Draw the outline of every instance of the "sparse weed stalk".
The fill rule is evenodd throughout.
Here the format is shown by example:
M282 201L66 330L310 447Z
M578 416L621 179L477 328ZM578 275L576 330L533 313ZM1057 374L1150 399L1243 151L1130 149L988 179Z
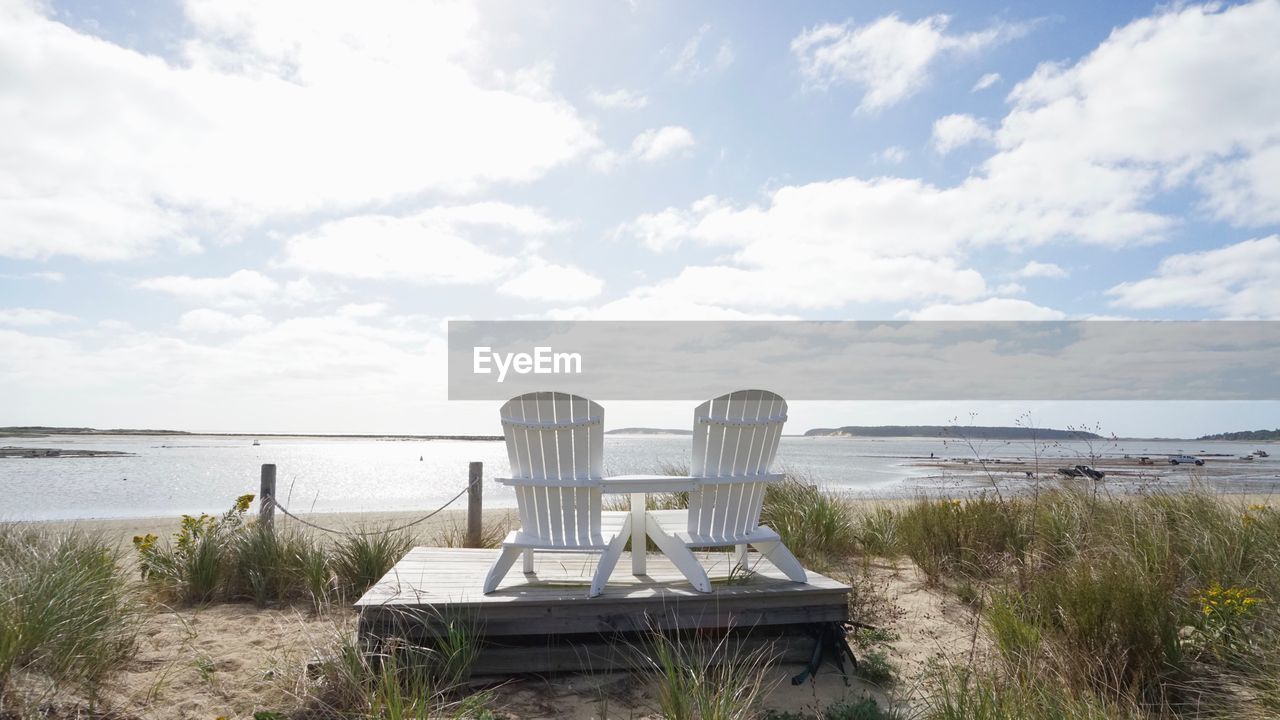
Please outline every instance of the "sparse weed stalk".
M953 669L943 673L937 685L926 699L926 708L921 715L928 720L1138 720L1148 717L1136 703L1122 699L1113 699L1087 691L1082 691L1056 677L1039 677L1032 679L1015 676L1011 677L969 669Z
M726 635L715 641L684 635L671 635L654 630L640 652L650 660L648 670L656 680L659 708L663 717L669 720L737 720L755 717L759 700L769 693L773 683L766 677L774 656L771 646L765 645L745 650L734 636Z
M358 645L349 632L337 632L314 671L314 678L303 699L308 711L321 716L385 718L391 720L406 718L488 718L494 716L488 707L492 700L490 693L466 695L463 689L479 647L479 635L473 621L460 617L444 622L445 630L440 637L422 644L392 638L378 651Z
M429 538L429 544L436 547L455 548L465 547L467 537L465 523L461 522L454 516ZM506 519L496 522L487 522L482 525L479 548L498 548L510 530L510 524Z
M771 710L763 715L763 720L892 720L899 715L892 710L881 707L873 697L856 700L842 700L829 705L819 713L807 713Z

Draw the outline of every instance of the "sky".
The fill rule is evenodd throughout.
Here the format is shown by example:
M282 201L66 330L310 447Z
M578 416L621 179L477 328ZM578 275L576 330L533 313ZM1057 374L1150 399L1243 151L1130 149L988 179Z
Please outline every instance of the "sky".
M191 0L124 3L0 0L0 425L50 425L262 432L497 433L496 404L446 401L445 330L448 319L1280 319L1280 3L973 2L825 3L609 1L336 3ZM1006 425L1028 414L1040 426L1090 425L1123 435L1188 435L1280 425L1278 403L884 403L797 403L789 429L828 425L969 422ZM683 426L693 403L614 403L606 424Z

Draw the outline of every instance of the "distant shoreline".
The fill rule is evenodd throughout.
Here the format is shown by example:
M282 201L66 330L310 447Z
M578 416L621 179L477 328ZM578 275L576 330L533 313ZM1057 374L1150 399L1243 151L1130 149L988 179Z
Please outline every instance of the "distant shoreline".
M1019 428L931 426L845 426L840 428L814 428L798 433L782 433L787 437L823 437L853 439L936 439L953 441L962 439L1024 441L1084 441L1099 442L1122 441L1183 442L1280 444L1278 439L1211 437L1188 438L1127 436L1107 437L1085 432L1044 428L1028 431ZM0 439L35 439L57 437L133 436L138 437L180 437L282 438L398 440L503 441L503 435L346 433L286 433L208 432L148 429L105 429L28 426L0 427ZM692 430L666 428L627 427L607 430L605 435L658 436L691 436ZM971 435L967 431L978 431Z
M424 435L402 434L364 434L342 433L335 434L315 433L262 433L240 432L202 432L159 430L132 430L114 429L110 430L48 429L30 432L14 432L12 428L0 428L0 438L36 439L50 437L122 436L163 437L230 437L255 438L311 438L334 439L351 438L360 439L416 440L499 441L505 439L500 435L455 435L433 434Z

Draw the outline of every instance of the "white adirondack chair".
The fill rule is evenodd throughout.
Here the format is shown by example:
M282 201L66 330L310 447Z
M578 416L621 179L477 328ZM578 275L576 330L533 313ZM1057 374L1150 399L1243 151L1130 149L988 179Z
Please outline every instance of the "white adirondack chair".
M754 546L792 581L807 582L805 571L774 530L759 523L766 484L781 481L784 476L770 472L786 417L787 403L775 393L759 390L741 390L708 401L695 408L691 473L697 486L690 494L688 509L646 512L646 531L663 552L670 557L698 591L711 592L708 576L690 549L736 545L736 563L745 566L748 546Z
M557 392L537 392L518 396L505 403L500 411L512 476L497 481L515 488L521 528L506 535L500 555L488 573L482 590L486 594L493 592L522 553L525 573L533 573L533 552L602 552L589 593L592 598L600 594L626 543L630 529L630 518L627 512L602 513L600 479L602 475L603 434L603 411L600 405L578 396Z

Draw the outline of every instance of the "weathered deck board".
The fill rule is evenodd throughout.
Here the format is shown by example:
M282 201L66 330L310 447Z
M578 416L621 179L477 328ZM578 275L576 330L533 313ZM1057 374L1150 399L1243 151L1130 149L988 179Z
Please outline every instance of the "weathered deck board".
M728 578L733 558L727 553L699 553L715 585L712 594L697 593L665 556L650 554L647 576L631 576L629 559L624 557L602 595L588 599L587 592L597 556L569 553L538 553L532 576L513 570L494 594L482 595L482 581L498 551L418 547L414 549L357 602L362 638L376 639L394 635L429 637L442 630L450 618L474 622L494 647L513 643L554 648L557 637L576 645L588 636L612 636L656 630L729 629L796 626L847 620L848 586L811 571L808 584L794 583L753 552L749 565L756 571L746 577ZM562 664L564 653L543 653L560 658Z

